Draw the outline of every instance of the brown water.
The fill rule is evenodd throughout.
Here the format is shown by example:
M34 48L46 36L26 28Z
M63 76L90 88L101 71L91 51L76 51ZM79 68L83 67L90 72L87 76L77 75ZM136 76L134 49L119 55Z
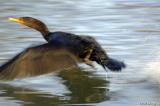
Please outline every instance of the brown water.
M32 45L44 43L46 42L39 33L35 31L6 20L8 17L23 16L29 16L37 18L45 22L51 31L64 31L82 35L90 35L96 38L105 49L109 55L120 60L124 60L127 65L126 69L119 73L111 73L113 72L105 73L104 70L96 64L97 70L90 69L90 68L82 64L83 69L74 69L67 72L63 71L59 73L54 73L50 75L46 75L37 77L18 80L7 82L1 82L0 87L0 106L51 106L68 104L69 105L81 105L112 106L160 106L160 96L159 92L160 78L160 58L159 54L160 36L160 0L86 0L45 0L0 0L0 63L3 63L27 47Z

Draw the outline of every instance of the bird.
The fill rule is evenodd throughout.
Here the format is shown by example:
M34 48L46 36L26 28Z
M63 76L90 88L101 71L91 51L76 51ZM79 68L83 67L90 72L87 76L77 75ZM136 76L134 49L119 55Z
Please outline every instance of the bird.
M103 68L106 69L106 67L113 71L119 71L123 68L125 68L125 66L124 62L119 61L115 59L111 58L107 55L105 51L101 46L93 37L89 36L84 36L76 35L71 33L65 32L60 31L50 32L47 26L41 21L32 17L19 17L17 18L9 18L9 20L17 22L28 27L36 30L40 32L43 36L46 41L58 46L60 46L68 50L72 53L77 57L79 57L87 64L93 67L94 67L92 63L94 61L95 61L99 64L102 65Z
M36 46L34 47L30 47L26 49L1 66L0 69L0 77L6 77L7 75L11 79L18 77L32 76L41 74L49 72L52 70L55 70L72 66L77 66L77 62L82 62L94 68L93 62L95 62L102 66L107 72L107 68L112 71L120 71L124 68L126 67L125 63L123 62L110 57L107 54L100 44L91 36L83 36L61 31L50 32L47 26L41 21L35 18L31 17L12 17L8 20L13 21L19 23L32 29L34 29L41 33L42 37L47 41L45 44ZM44 71L47 69L49 70L46 72ZM59 65L56 65L56 61L57 63Z

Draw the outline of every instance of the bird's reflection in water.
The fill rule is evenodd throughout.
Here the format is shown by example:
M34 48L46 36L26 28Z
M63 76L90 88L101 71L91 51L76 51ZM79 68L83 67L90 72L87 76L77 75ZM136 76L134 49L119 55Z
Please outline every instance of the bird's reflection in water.
M14 87L10 85L6 84L1 84L0 87L0 97L9 97L9 100L23 101L22 102L18 102L18 104L23 104L23 106L44 106L68 104L79 104L96 103L110 99L109 98L109 96L107 94L108 89L107 88L108 83L105 78L105 77L94 75L94 73L92 72L82 71L82 69L78 68L72 68L74 69L66 70L59 72L58 76L62 78L63 80L63 82L62 82L70 91L70 93L68 93L63 96L57 96L49 94L45 94L44 92L36 91L31 89L27 89L22 87ZM25 92L23 93L17 93L19 92ZM26 93L29 92L31 93Z
M65 81L64 83L68 88L71 92L68 96L71 97L70 102L71 103L89 103L98 102L108 99L110 99L106 96L107 92L107 88L106 90L107 82L104 77L97 76L95 75L94 77L93 73L84 71L81 71L77 69L78 70L74 70L64 71L60 72L59 76L63 78Z

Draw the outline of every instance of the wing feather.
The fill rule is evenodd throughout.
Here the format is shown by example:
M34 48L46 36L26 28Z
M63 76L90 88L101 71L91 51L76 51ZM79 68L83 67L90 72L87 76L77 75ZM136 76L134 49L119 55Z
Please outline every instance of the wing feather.
M75 57L68 51L63 48L59 47L55 47L55 46L48 43L46 44L28 48L17 55L0 67L0 78L3 79L11 80L11 79L27 77L40 75L49 73L55 71L64 69L69 68L73 66L77 66L76 61L77 63L76 57Z

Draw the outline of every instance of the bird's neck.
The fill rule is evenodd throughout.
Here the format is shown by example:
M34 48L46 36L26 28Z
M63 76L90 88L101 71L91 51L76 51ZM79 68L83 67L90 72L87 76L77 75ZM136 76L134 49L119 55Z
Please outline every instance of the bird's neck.
M36 27L33 28L38 31L42 34L42 35L44 39L48 41L49 40L50 32L46 25L44 24L42 24Z
M45 40L48 41L49 41L50 32L48 31L40 31L40 32Z

